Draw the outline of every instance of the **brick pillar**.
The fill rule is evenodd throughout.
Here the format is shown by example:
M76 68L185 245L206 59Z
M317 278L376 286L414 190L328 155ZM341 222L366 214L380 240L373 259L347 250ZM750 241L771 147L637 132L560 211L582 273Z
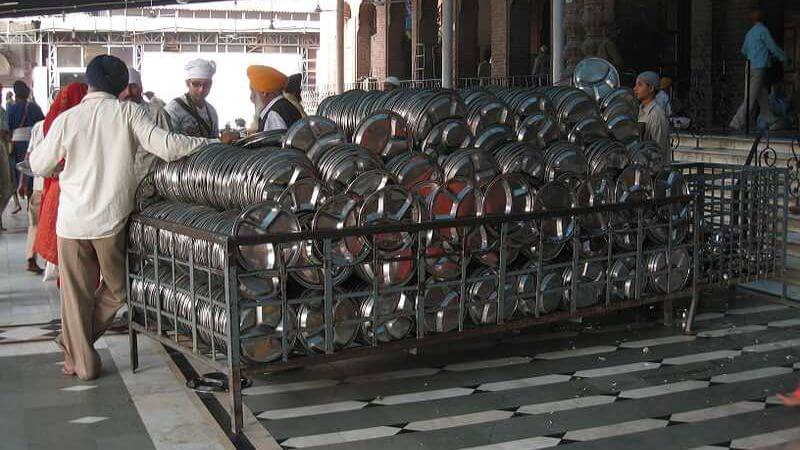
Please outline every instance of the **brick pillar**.
M492 77L504 77L508 75L509 57L509 41L510 22L509 18L510 6L510 0L491 0L491 9L492 27L491 36L492 58Z
M582 36L581 17L582 0L574 0L565 4L564 9L564 24L566 39L564 50L564 56L565 66L562 76L571 75L575 67L583 55L581 47Z
M694 119L700 126L708 126L712 124L713 100L712 91L714 87L712 82L713 62L713 15L712 0L693 0L691 7L691 72L689 110Z
M376 33L372 36L371 49L371 65L372 75L381 80L387 77L387 61L388 23L387 18L388 4L376 6Z

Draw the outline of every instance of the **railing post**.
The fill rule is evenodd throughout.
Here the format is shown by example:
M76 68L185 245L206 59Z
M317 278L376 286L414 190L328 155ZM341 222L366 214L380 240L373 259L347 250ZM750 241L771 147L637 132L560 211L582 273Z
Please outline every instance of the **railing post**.
M751 94L750 90L751 86L751 64L748 58L746 65L746 70L745 97L745 110L746 114L745 121L745 134L748 135L750 134L751 106L750 107Z
M230 418L231 432L234 438L238 438L243 428L243 419L241 369L240 340L240 331L239 326L240 312L238 291L239 287L237 265L235 261L235 246L232 239L228 238L225 242L225 298L228 316L227 327L227 356L229 367L228 380L229 384L230 408L229 412ZM209 304L213 305L211 293L209 295ZM211 339L214 342L214 334L212 330Z

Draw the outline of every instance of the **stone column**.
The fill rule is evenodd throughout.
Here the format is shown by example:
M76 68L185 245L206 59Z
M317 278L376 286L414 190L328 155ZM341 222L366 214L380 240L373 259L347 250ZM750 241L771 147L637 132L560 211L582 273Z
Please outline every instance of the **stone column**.
M498 78L508 76L509 55L508 51L509 47L510 19L509 21L510 3L511 0L491 0L491 22L492 30L491 34L492 62L492 77Z
M688 102L689 112L696 124L702 127L711 125L713 118L712 114L713 97L712 93L713 85L712 81L713 57L712 46L713 32L713 0L693 0L691 7L691 23L692 34L691 49L691 68L690 91Z
M387 4L376 6L376 33L372 36L371 49L371 66L372 76L380 80L387 78L387 58L388 48L387 44L388 24L388 2Z
M581 42L582 37L581 18L580 12L583 4L583 0L573 0L566 3L564 9L564 26L566 33L566 41L564 49L564 60L565 66L562 73L562 77L564 76L571 75L575 67L582 57Z
M583 0L583 7L581 11L581 23L584 34L581 46L581 52L584 57L600 55L603 36L603 0Z

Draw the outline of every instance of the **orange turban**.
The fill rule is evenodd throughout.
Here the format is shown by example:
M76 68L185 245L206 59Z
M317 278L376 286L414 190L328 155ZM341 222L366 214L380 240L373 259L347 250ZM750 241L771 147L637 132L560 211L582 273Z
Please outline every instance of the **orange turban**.
M250 81L250 87L256 91L261 92L271 92L280 91L284 89L287 83L287 77L281 72L271 67L259 65L255 65L247 67L247 74Z

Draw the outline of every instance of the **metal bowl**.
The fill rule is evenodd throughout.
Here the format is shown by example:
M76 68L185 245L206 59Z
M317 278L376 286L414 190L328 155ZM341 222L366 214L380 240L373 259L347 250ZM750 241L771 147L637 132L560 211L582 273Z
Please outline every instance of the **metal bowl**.
M283 148L293 148L301 151L307 153L318 140L325 135L337 133L339 131L337 125L332 121L324 117L312 115L299 119L286 131L282 144Z
M577 288L573 290L572 283L572 267L567 267L564 271L562 277L562 285L568 290L564 290L562 298L563 302L562 306L565 310L570 311L573 301L577 309L585 308L599 304L605 301L605 281L606 271L602 263L596 262L585 262L578 264Z
M405 118L391 111L377 111L364 118L354 132L352 139L353 143L362 146L376 155L388 160L413 148L411 136Z
M498 299L498 280L499 274L495 269L489 268L484 268L474 273L470 278L482 278L469 284L467 291L467 310L472 321L478 325L488 325L497 323ZM509 320L513 315L516 310L517 304L513 292L512 284L508 283L504 283L505 289L503 315L504 320Z
M425 316L424 325L426 333L444 333L456 330L459 326L459 314L460 290L442 286L426 287L422 296L421 301L425 308ZM428 285L433 283L429 280Z
M305 301L298 309L298 334L301 345L309 352L324 353L326 341L325 332L324 303L320 297L321 291L307 291L299 297ZM333 304L333 337L333 349L338 350L348 347L355 339L360 326L358 321L359 313L358 305L350 298L335 298ZM341 294L338 290L334 295ZM309 300L312 296L315 300Z
M376 297L371 295L361 302L360 308L361 316L364 320L361 325L359 335L359 340L366 345L372 345L373 335L377 343L386 343L391 341L403 339L411 333L414 328L414 305L415 299L404 293L383 294L378 297L375 325L373 323L373 309Z
M615 67L609 62L601 58L593 57L584 59L575 67L573 77L573 84L577 87L591 95L595 100L599 102L605 97L620 86L620 79L619 74Z
M670 255L665 251L655 253L649 256L647 261L648 279L648 285L655 293L662 294L670 294L684 289L688 283L691 271L692 264L692 260L688 251L682 247L678 249L674 249Z

